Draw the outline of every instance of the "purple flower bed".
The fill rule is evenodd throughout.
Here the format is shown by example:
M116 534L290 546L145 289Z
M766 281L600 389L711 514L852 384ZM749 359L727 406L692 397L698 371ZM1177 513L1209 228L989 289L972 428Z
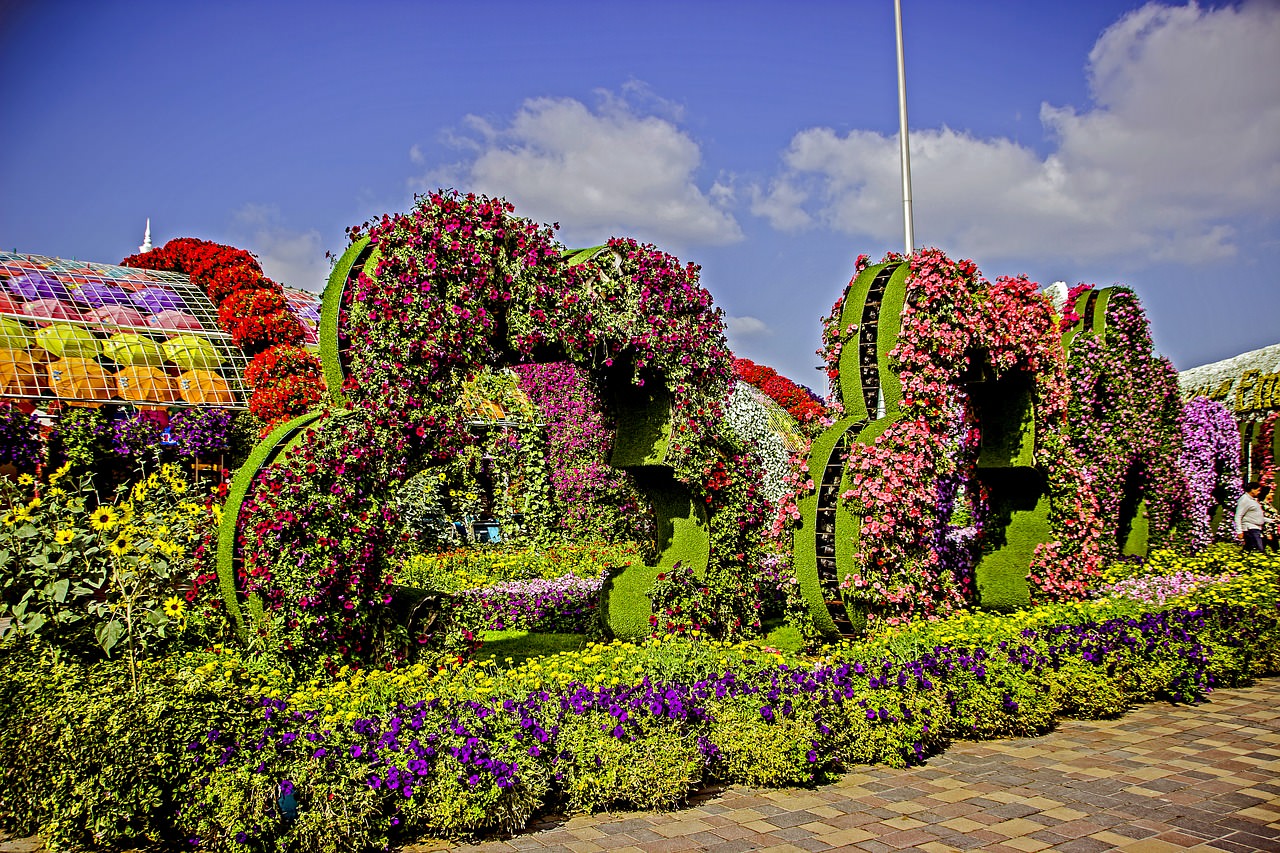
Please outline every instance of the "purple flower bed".
M288 774L301 787L299 775L332 774L363 781L382 798L377 810L394 824L446 788L505 809L509 822L522 823L551 791L577 774L602 772L599 756L609 740L624 745L668 733L682 743L695 745L703 768L699 778L733 779L726 755L768 732L799 732L803 740L791 752L815 779L854 760L916 765L954 739L1033 734L1051 728L1055 714L1074 707L1072 696L1110 683L1116 704L1095 713L1118 714L1131 702L1162 696L1178 701L1197 701L1218 683L1248 680L1252 659L1274 641L1275 614L1234 606L1177 609L1021 632L1020 638L986 647L938 646L910 660L831 659L812 668L777 665L717 671L689 683L646 676L637 683L606 687L574 681L562 688L480 701L438 698L398 705L394 713L323 727L315 711L290 711L285 701L269 698L252 700L262 711L256 734L241 742L215 732L187 747L201 756L202 773L218 773L217 766L246 764L272 780ZM724 724L741 707L751 709L745 733ZM583 720L594 741L582 744Z
M554 579L512 580L489 587L463 591L455 597L455 618L460 618L472 631L524 629L576 633L586 631L589 622L595 619L604 578L583 578L570 574Z

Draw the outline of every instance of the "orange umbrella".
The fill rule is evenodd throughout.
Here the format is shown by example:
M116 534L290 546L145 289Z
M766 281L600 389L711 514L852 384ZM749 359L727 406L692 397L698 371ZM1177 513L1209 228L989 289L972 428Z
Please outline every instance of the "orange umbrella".
M103 369L96 361L77 357L60 358L48 364L47 368L51 386L54 393L61 398L100 401L108 401L117 395L118 389L115 377Z
M224 378L214 371L194 369L179 374L178 389L183 400L195 404L235 405L238 401Z
M162 370L141 364L135 364L124 367L115 374L120 396L127 400L139 402L156 402L169 403L177 401L178 397L177 389L171 377Z
M0 348L0 395L26 396L39 394L46 386L45 378L39 364L25 351L14 349Z

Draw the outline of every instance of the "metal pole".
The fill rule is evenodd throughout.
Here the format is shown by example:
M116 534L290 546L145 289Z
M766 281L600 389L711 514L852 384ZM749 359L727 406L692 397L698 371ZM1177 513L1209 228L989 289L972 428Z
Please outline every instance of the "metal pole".
M895 9L900 127L900 156L903 192L904 237L905 254L909 256L914 252L914 241L908 131L905 70L901 5L901 0L895 0Z

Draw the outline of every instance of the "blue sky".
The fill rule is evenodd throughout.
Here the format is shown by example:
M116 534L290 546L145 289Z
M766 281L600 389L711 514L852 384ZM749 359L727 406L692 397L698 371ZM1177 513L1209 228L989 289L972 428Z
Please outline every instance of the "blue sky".
M647 240L703 267L703 280L728 315L734 349L815 387L819 322L849 277L856 255L902 248L893 2L424 2L81 2L0 0L0 246L21 251L113 263L136 249L149 216L155 243L186 235L230 243L258 253L270 275L291 286L319 290L328 271L324 252L343 249L345 227L411 205L414 192L443 185L507 196L522 214L561 225L561 239L570 246L593 245L616 233ZM1138 291L1152 319L1157 347L1182 369L1276 342L1280 299L1280 3L1169 5L1097 0L903 0L917 243L975 259L987 277L1025 273L1038 282L1126 283Z

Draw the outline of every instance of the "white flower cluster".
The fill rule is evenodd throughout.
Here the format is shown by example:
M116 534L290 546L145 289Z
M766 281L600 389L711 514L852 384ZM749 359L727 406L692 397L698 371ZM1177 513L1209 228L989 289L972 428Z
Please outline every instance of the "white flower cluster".
M794 419L772 399L748 383L736 382L729 396L725 409L728 426L739 441L759 458L763 473L763 494L776 508L790 492L785 480L791 469L792 454L804 449L805 441Z

